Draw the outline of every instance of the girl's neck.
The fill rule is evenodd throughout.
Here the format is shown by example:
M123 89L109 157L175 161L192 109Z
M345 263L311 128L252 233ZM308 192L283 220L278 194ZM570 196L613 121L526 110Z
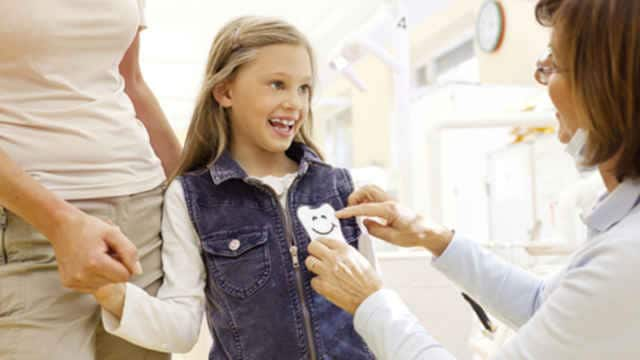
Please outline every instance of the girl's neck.
M256 177L273 176L283 176L297 171L298 165L295 161L291 159L283 152L282 153L270 152L259 149L255 149L244 146L232 146L230 148L230 152L233 159L238 162L245 172L250 176Z

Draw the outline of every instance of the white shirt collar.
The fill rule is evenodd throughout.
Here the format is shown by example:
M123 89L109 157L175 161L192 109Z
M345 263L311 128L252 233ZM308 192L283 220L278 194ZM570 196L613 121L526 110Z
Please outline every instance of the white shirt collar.
M297 173L292 173L279 177L270 175L263 177L254 177L258 180L264 184L272 188L278 197L282 197L286 192L297 175Z
M633 208L637 205L640 199L640 180L626 180L617 186L614 191L603 196L591 211L582 217L584 223L592 230L600 232L606 231L621 221L626 216L630 213Z

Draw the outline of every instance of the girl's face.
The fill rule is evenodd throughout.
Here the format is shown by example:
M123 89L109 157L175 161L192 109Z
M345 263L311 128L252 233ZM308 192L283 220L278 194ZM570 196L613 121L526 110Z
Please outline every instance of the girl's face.
M281 44L266 46L258 49L255 60L240 67L234 78L226 84L223 97L215 96L221 105L230 109L231 119L231 148L242 147L243 151L277 153L282 153L288 149L309 113L312 75L311 59L305 47L296 45Z

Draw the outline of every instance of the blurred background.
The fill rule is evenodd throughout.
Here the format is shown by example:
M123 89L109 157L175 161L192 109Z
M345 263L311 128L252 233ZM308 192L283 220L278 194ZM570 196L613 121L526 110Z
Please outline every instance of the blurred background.
M332 164L352 169L356 184L377 184L425 216L441 222L474 239L506 259L544 276L564 262L568 253L584 239L579 215L604 188L597 174L579 174L555 136L555 112L544 87L534 81L535 62L548 46L549 32L534 21L535 0L334 0L312 1L276 0L236 0L229 2L203 0L147 1L147 28L142 36L141 62L145 78L154 91L177 134L184 139L211 42L220 27L234 17L245 15L268 15L286 19L307 34L315 48L319 70L314 102L315 122L314 135ZM376 248L385 284L398 291L432 334L460 360L485 359L512 334L494 318L498 330L492 333L484 331L457 289L429 266L430 254L414 249L399 249L377 241ZM205 359L211 341L204 325L200 341L190 354L174 356L178 359Z

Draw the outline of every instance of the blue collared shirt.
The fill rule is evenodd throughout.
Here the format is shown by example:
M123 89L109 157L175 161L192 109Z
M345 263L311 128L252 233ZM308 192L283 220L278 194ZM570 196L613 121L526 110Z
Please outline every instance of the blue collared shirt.
M635 209L640 202L640 181L628 181L621 184L610 194L605 194L599 199L598 203L591 212L582 216L583 221L589 230L589 239L600 233L605 232L620 222Z
M640 181L625 181L612 192L602 197L596 206L582 218L588 229L588 239L572 257L565 268L546 280L540 279L486 252L474 242L457 235L443 254L432 263L437 268L494 314L519 332L499 352L496 359L588 359L640 359L640 341L636 340L640 332L640 283L637 278L640 261ZM454 359L425 330L397 296L389 290L382 290L367 299L355 313L355 327L379 359L426 359L435 360Z

